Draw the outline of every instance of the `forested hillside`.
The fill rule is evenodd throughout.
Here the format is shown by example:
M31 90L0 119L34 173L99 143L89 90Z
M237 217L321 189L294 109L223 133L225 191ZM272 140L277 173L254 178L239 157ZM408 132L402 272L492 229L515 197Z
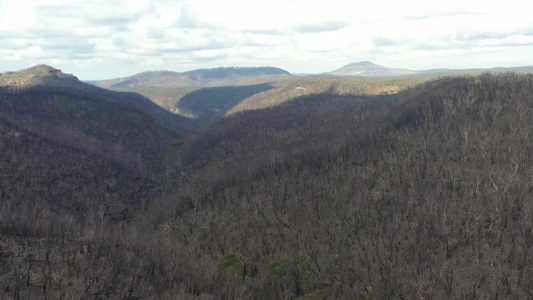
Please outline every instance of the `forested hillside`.
M0 90L0 275L2 299L21 299L60 298L56 292L64 288L56 286L47 293L52 277L62 280L68 278L55 272L65 265L55 262L56 256L50 257L51 245L57 246L56 241L62 239L63 250L74 246L76 241L90 235L99 217L114 222L127 222L148 202L159 197L165 190L165 167L162 163L172 143L179 141L192 134L192 126L187 120L169 113L137 94L117 93L85 85L72 76L46 66L39 66L22 72L3 74ZM22 270L26 270L24 290L18 284ZM42 269L36 270L35 264L41 265Z
M205 276L201 290L231 298L296 298L302 296L336 298L347 296L357 298L527 298L533 291L530 281L532 260L531 165L530 155L533 145L530 135L533 100L532 75L506 75L442 79L404 93L388 104L378 98L323 95L303 98L274 109L245 113L212 126L179 150L178 170L190 170L185 177L186 184L176 209L170 211L166 225L189 246L199 250L203 261L217 261L225 272L223 284L217 277ZM193 207L194 213L184 214L183 207Z
M290 73L280 68L268 67L220 67L212 69L199 69L185 72L159 71L150 71L141 73L128 77L101 81L97 85L104 88L123 90L126 89L146 87L191 87L198 86L211 87L229 85L236 83L247 78L268 75L281 75L290 76Z
M327 93L342 95L391 95L422 83L422 80L404 80L396 78L382 79L369 79L354 77L317 76L259 76L246 79L232 86L210 87L187 87L175 88L149 87L129 89L143 95L167 110L179 115L193 119L195 124L199 127L232 114L248 110L254 110L272 107L302 96Z
M50 170L56 164L25 158L24 165L14 160L25 149L48 153L50 162L75 152L47 150L57 140L31 139L31 146L17 146L26 136L42 136L41 130L15 129L32 123L32 117L18 124L2 118L2 147L15 154L1 156L12 165L1 173L14 182L3 187L0 215L0 270L1 294L10 298L165 299L454 299L502 298L521 299L533 296L533 231L532 139L533 75L500 74L445 78L385 93L350 93L338 82L321 92L295 98L274 107L240 112L209 124L193 134L177 135L171 145L164 130L152 121L127 134L145 141L140 148L126 143L127 153L138 153L110 159L124 169L139 158L152 173L135 182L137 167L128 172L104 171L89 151L79 154L93 169L84 169L72 178L71 173L54 175L82 201L93 197L91 184L84 194L77 178L87 181L90 173L97 184L136 190L117 195L119 200L136 199L142 204L126 218L107 213L105 200L77 215L53 213L51 206L27 206L28 199L39 199L39 193L29 194L28 183L42 189L55 172L39 173L41 162ZM69 105L65 106L62 118L69 120ZM160 194L142 185L160 186ZM62 203L67 203L70 195L60 195ZM52 103L59 96L43 97ZM41 181L25 179L32 174ZM121 114L111 116L121 123ZM143 160L148 155L160 160ZM167 143L157 146L159 137Z
M120 202L140 204L155 186L160 186L162 163L172 140L180 140L192 133L190 125L177 119L171 120L138 106L139 98L125 94L121 97L111 98L75 89L49 86L35 86L19 89L5 87L0 90L0 146L2 150L0 169L2 174L1 193L4 204L26 199L28 203L47 204L52 210L85 213L88 208L105 203L111 207ZM4 217L1 222L10 226L15 225Z

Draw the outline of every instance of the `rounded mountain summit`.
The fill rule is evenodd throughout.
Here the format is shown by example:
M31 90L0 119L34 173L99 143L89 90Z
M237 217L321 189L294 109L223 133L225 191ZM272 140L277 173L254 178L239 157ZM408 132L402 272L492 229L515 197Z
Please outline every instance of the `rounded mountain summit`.
M362 61L346 65L338 69L326 74L341 76L352 76L375 77L383 77L405 75L418 73L411 70L406 69L392 68L388 68L384 66L378 65L368 61Z

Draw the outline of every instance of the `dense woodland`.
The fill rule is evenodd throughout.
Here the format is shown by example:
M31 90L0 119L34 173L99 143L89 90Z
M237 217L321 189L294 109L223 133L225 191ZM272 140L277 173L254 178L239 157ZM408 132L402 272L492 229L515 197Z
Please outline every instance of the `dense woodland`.
M92 109L90 96L76 97L54 92L2 91L0 122L1 171L0 234L0 294L7 299L404 299L525 299L533 297L533 162L530 157L533 149L533 75L488 75L452 77L430 81L396 93L378 94L349 94L330 89L320 93L301 96L274 107L237 113L191 132L182 120L172 121L122 101L105 100ZM125 132L121 147L113 130ZM143 126L131 121L141 119Z
M290 76L290 73L282 69L273 67L221 67L212 69L199 69L181 73L169 71L148 71L124 78L106 80L98 82L98 86L105 88L123 90L155 86L168 88L185 87L209 87L229 85L233 84L247 78L269 75L279 75Z

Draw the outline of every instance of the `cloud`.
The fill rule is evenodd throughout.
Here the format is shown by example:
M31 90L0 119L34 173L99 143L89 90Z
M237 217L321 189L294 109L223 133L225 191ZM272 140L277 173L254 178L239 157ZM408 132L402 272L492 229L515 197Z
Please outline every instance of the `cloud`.
M167 47L160 50L161 53L165 53L188 52L206 51L213 50L220 50L225 48L224 44L216 41L204 41L197 44L191 43L185 43L181 45L179 44L171 44Z
M398 44L399 42L394 40L382 37L378 37L373 39L373 45L377 47L389 46L393 46Z
M496 58L526 61L530 55L519 55L511 53L526 54L533 42L533 26L528 7L518 4L521 0L509 0L504 4L487 3L481 6L460 0L434 3L418 0L370 2L363 8L354 11L353 4L342 0L330 0L326 3L297 0L273 0L267 3L242 0L114 0L0 0L0 68L0 72L27 67L31 63L59 64L81 78L109 77L113 74L127 76L127 72L139 72L146 68L158 68L185 71L189 69L236 65L244 66L267 65L289 68L291 72L319 72L360 60L373 60L384 65L389 59L394 67L421 68L458 67L445 65L428 65L435 62L445 63L460 59L452 53L490 53L490 56L479 55L475 61L492 63ZM397 62L410 63L414 65L396 66Z
M529 46L533 45L533 35L529 35L516 33L512 34L506 34L486 32L475 32L471 33L467 32L462 32L428 40L420 41L412 41L414 51L415 50L429 51L450 50L462 50L469 51L473 49L489 48L496 47L516 47Z
M68 25L72 26L68 29L75 27L104 27L119 31L123 31L127 30L129 26L151 12L148 5L145 9L135 5L139 1L133 1L115 0L105 4L98 1L88 1L61 3L49 5L45 4L40 4L34 8L36 18L41 26L52 27L58 27Z
M339 30L344 28L348 26L349 24L345 22L324 22L326 23L311 24L307 24L299 25L295 27L295 30L302 33L315 33L333 31Z
M147 27L146 37L150 39L162 39L165 37L166 33L166 32L163 28L155 27L149 27L148 29Z
M505 37L489 39L484 40L480 43L482 46L495 47L514 47L533 46L533 36L530 35L514 34L513 35Z
M176 23L178 27L185 28L194 28L201 27L201 23L199 19L199 18L194 10L190 5L186 4L182 6L181 5L181 9L179 18Z
M285 30L273 28L269 29L264 29L246 30L247 29L241 31L244 33L249 33L251 34L265 36L263 35L278 36L285 36L287 33L287 31Z
M408 16L405 18L408 20L417 20L436 19L440 18L461 17L463 16L470 17L474 15L480 15L461 8L447 8L449 9L444 9L439 11L435 11L435 10L421 14L417 14Z

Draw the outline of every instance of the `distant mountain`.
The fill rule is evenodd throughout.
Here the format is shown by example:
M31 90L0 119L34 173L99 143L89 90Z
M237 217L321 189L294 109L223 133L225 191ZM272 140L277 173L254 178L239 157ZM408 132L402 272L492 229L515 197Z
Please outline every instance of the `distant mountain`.
M454 71L451 69L446 68L443 68L439 69L429 69L421 70L417 70L416 73L432 73L439 72Z
M458 69L440 68L420 70L415 70L392 68L381 66L368 61L359 62L350 64L336 70L319 75L319 77L324 78L324 76L350 76L373 77L387 77L402 76L402 79L409 80L426 80L449 76L462 76L467 75L476 76L485 73L502 73L511 72L519 74L524 74L533 73L533 67L529 66L521 67L502 67L488 68L466 69Z
M372 95L393 94L420 83L420 80L397 80L393 77L375 79L370 77L363 80L346 76L322 75L308 76L266 75L245 79L232 86L210 87L150 87L130 88L125 90L139 93L171 112L193 119L195 125L201 127L208 123L233 113L245 110L252 110L275 106L292 99L306 95L322 93Z
M377 65L371 62L367 61L358 62L349 64L331 72L329 72L326 74L341 76L352 76L375 77L397 76L401 75L414 74L417 72L410 70L406 69L388 68L383 66Z
M533 66L525 66L523 67L503 67L487 68L465 69L438 69L420 70L415 73L417 74L409 74L401 77L402 79L407 80L430 80L444 77L455 76L477 76L486 73L497 74L508 73L525 74L529 74L533 73Z
M98 87L81 81L75 75L63 73L61 70L45 65L39 65L17 72L8 72L0 74L0 87L24 89L28 88L32 89L48 87L49 88L65 88L71 92L75 90L77 91L108 98L114 101L122 102L142 108L146 110L152 114L165 119L170 122L177 122L181 124L185 124L185 119L170 113L151 101L151 100L136 93L118 92Z
M280 68L268 67L245 67L241 68L233 67L221 67L213 69L200 69L181 73L168 71L151 71L140 73L129 77L100 81L97 85L104 88L115 89L124 89L142 87L196 87L201 86L210 87L228 85L233 84L248 78L266 75L291 75L290 73Z

